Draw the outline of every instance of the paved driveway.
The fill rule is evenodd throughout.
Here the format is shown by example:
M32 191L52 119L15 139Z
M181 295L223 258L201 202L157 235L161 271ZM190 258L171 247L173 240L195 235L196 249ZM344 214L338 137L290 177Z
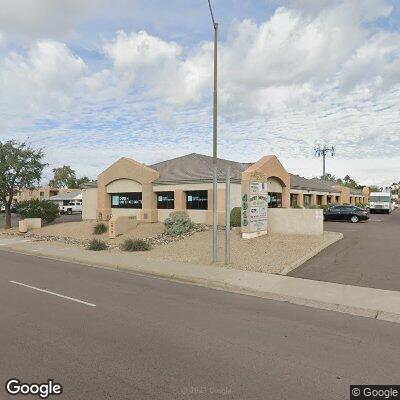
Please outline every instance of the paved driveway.
M71 215L63 215L58 218L52 223L51 224L63 223L68 222L78 222L82 220L82 214L75 214ZM18 225L19 218L17 214L12 214L12 220L11 222L13 227L17 227ZM0 213L0 228L1 230L4 226L5 222L5 215L4 213Z
M389 215L381 214L372 214L369 221L356 224L345 222L325 222L325 230L341 232L344 234L344 239L332 245L289 274L291 276L324 281L391 290L400 290L400 210L396 211Z

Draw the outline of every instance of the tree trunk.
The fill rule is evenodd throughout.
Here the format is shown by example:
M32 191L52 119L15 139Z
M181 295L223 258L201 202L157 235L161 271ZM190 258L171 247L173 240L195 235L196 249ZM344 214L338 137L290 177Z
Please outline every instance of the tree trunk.
M6 202L5 207L5 229L10 229L12 227L11 224L11 209L10 204L7 203L9 202Z

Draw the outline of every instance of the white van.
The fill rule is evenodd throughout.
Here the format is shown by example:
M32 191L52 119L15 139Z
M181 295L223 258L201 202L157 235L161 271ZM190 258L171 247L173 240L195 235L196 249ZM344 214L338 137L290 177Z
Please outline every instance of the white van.
M59 210L61 215L65 214L70 215L74 213L82 213L82 199L76 199L74 200L65 201L62 203L64 204L59 206Z
M369 202L370 213L380 212L389 214L393 209L393 205L392 201L391 194L390 192L371 192L370 195L370 204Z

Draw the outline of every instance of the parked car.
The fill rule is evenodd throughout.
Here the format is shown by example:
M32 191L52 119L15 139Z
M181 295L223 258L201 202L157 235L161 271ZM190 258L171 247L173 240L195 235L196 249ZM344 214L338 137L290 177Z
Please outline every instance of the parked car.
M71 215L74 213L82 213L82 200L80 199L76 200L72 200L67 203L68 204L60 205L59 208L60 214L62 215L64 214Z
M338 205L336 206L332 206L323 212L325 222L326 221L349 221L355 223L365 220L369 220L369 214L368 210L359 207L348 205Z
M17 209L17 205L16 203L12 203L10 209L11 213L16 213ZM1 213L5 213L5 205L2 203L0 203L0 211Z

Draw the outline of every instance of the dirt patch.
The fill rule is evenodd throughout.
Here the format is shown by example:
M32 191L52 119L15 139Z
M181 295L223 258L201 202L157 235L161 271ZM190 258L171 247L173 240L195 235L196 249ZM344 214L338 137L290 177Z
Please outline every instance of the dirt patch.
M279 273L289 266L306 257L320 248L325 244L333 241L340 236L335 232L324 232L322 236L284 235L267 235L248 240L242 239L238 230L233 230L231 238L231 267L237 269L261 272L275 273ZM148 258L195 263L206 264L211 263L212 257L211 251L212 245L212 231L206 231L197 233L180 241L157 247L147 254ZM219 254L222 261L224 260L224 231L219 232Z

